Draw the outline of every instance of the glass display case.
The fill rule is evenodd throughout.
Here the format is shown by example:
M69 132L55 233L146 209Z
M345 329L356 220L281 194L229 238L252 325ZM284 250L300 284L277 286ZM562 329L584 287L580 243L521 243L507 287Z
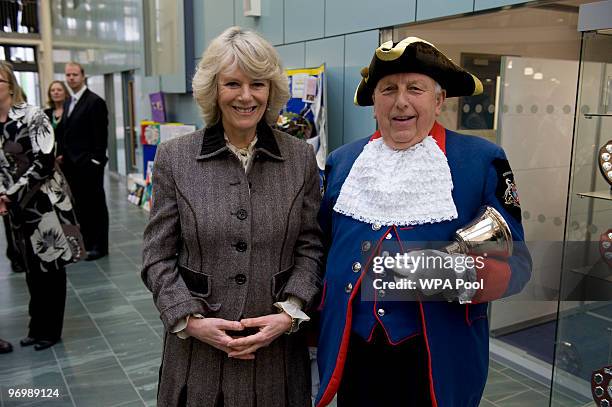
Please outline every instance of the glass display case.
M595 28L582 20L582 40L576 113L573 140L570 184L568 194L559 303L551 400L551 406L566 406L567 396L583 401L582 406L612 407L612 188L612 80L612 18L607 20L608 27L601 27L601 22L594 22ZM598 3L603 9L588 11L593 17L608 12L612 16L612 1Z

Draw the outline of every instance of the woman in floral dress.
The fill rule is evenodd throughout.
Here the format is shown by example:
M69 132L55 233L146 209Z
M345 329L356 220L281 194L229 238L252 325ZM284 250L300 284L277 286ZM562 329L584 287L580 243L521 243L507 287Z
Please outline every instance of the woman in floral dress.
M29 306L30 322L28 335L19 342L23 346L34 345L35 350L47 349L61 339L66 293L66 278L65 265L80 258L78 241L73 237L76 220L66 182L62 174L55 170L55 142L53 130L47 117L40 108L27 104L10 65L0 60L0 215L9 216L12 232L26 264L26 279L31 298Z

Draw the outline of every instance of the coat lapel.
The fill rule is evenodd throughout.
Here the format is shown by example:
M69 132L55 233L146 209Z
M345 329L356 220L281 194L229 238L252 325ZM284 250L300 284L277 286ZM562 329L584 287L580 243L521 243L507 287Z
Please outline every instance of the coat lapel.
M201 160L213 157L225 151L229 151L226 145L223 126L221 120L216 124L203 130L203 138L200 152L196 159ZM262 120L257 124L257 141L255 145L255 151L259 152L275 160L284 161L283 157L273 132L269 125Z
M87 88L77 102L72 112L69 117L69 118L76 114L78 114L78 111L81 110L86 103L86 99L88 98L90 92ZM68 108L70 105L70 98L68 101Z

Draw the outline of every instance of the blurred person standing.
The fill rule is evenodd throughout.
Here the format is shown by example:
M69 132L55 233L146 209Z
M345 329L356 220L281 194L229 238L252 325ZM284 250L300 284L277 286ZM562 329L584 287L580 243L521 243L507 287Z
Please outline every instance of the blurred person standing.
M64 109L64 105L69 98L70 94L68 89L62 80L54 80L50 85L47 92L48 100L47 102L48 108L43 110L51 122L52 126L55 131L56 139L61 138L57 133L57 129L63 116Z
M62 118L56 130L58 137L58 158L74 196L76 213L80 224L88 254L86 260L94 260L108 255L108 229L109 220L104 188L104 168L108 159L106 155L108 140L108 111L105 101L85 86L85 76L83 67L75 62L68 62L65 67L65 78L71 94L64 104Z
M65 265L72 262L81 255L65 227L76 226L76 219L64 177L55 168L55 141L52 127L48 119L41 109L26 103L10 64L0 60L0 215L9 217L10 225L15 237L15 241L24 257L26 268L26 280L30 294L29 312L30 318L28 335L19 342L23 346L34 345L35 350L47 349L61 339L66 293L66 278Z
M310 365L305 332L298 329L320 288L320 270L322 254L321 232L316 220L320 200L318 167L312 147L303 141L271 128L289 97L288 81L275 48L254 32L232 27L213 40L201 59L193 80L194 98L202 112L207 128L160 144L154 164L153 202L149 224L145 230L142 277L153 296L166 330L158 396L159 406L246 407L306 407L311 405Z

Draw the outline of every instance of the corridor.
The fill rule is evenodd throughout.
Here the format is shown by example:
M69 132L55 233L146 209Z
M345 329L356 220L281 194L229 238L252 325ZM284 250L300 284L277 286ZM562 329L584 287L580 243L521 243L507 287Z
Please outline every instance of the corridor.
M128 202L123 184L115 179L107 177L106 189L110 216L110 255L94 262L81 262L67 267L68 287L66 308L62 341L48 350L37 352L30 347L19 347L19 341L27 332L29 298L24 275L12 273L4 255L5 243L4 237L0 237L0 337L13 343L14 349L12 353L0 355L0 407L60 407L130 407L155 406L159 365L162 347L163 327L149 293L140 278L142 235L149 214ZM529 379L505 366L491 360L487 385L480 407L539 407L548 405L549 387ZM43 398L9 398L9 389L57 389L59 397ZM588 405L568 397L561 397L559 407L575 407Z
M27 333L28 312L27 307L29 298L24 274L13 274L4 255L5 241L2 237L0 268L0 337L11 342L14 348L13 353L0 355L0 403L1 407L18 406L113 406L131 407L155 404L163 328L151 296L140 279L142 233L149 214L129 203L123 185L110 179L106 186L110 217L110 255L94 262L81 262L67 267L68 289L62 342L45 351L35 352L32 347L21 348L18 341ZM10 388L59 389L59 397L22 399L8 398Z

